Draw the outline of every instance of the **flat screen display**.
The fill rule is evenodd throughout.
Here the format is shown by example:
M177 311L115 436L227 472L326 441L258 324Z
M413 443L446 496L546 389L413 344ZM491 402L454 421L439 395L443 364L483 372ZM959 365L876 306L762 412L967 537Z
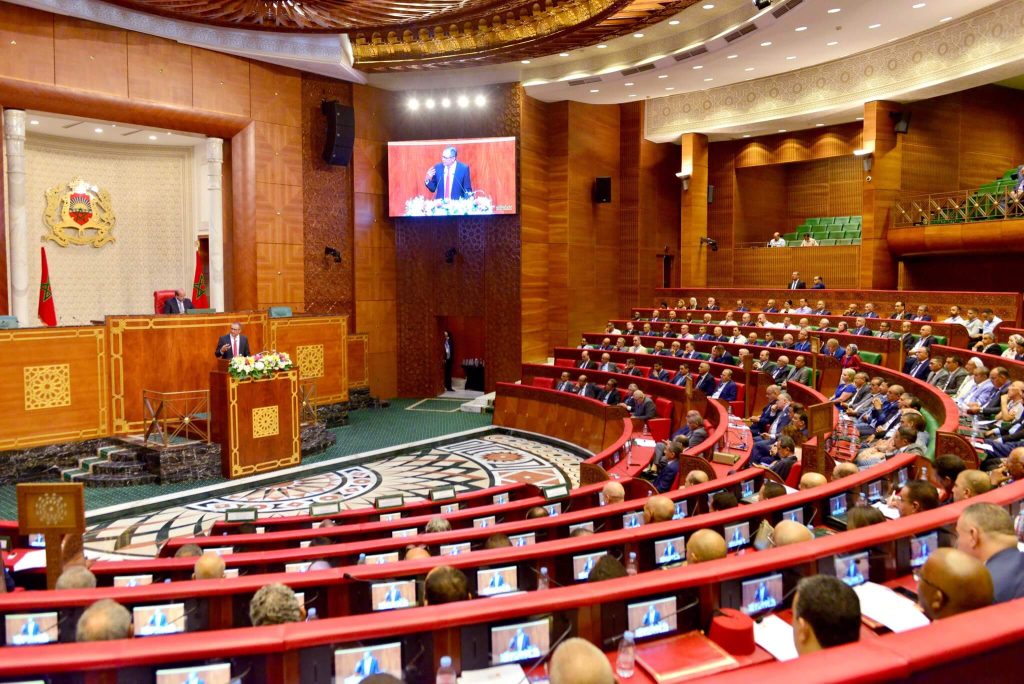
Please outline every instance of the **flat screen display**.
M561 503L556 503L552 504L544 505L544 508L548 513L549 516L556 516L560 514L562 510Z
M746 480L741 483L741 498L749 498L753 496L755 492L754 487L754 480Z
M623 521L622 525L623 529L638 528L643 525L643 517L641 512L636 511L624 514L622 519Z
M866 496L867 500L872 503L881 501L882 497L882 483L879 481L875 481L867 484Z
M441 505L440 509L440 513L444 514L457 512L459 509L459 503L452 503L450 504L445 504Z
M397 552L389 552L378 554L371 554L366 556L365 561L366 565L375 565L398 562L399 558L399 553Z
M598 552L573 556L572 560L573 564L573 576L578 581L587 581L590 573L594 566L601 557L607 554L604 550Z
M676 597L671 596L628 605L627 610L629 628L637 638L641 638L663 634L674 631L676 627Z
M804 524L804 514L802 508L796 508L798 509L793 509L783 512L783 519L790 520L796 522L800 524Z
M375 674L389 674L400 679L404 675L402 665L401 642L395 642L379 645L335 650L334 656L335 682L346 684L357 684L365 678Z
M392 530L392 538L401 538L415 536L419 533L417 528L404 528L406 529Z
M463 542L459 543L442 545L440 547L440 555L445 556L452 556L470 552L471 550L471 546L470 542Z
M493 496L492 499L493 504L498 505L503 505L509 503L509 495L508 491L503 493L500 493Z
M518 547L527 546L536 543L536 535L532 532L510 536L509 539L513 546Z
M741 611L749 615L753 615L772 610L780 605L783 595L783 578L781 574L773 574L761 578L745 581L741 585Z
M864 551L856 553L845 555L836 556L834 560L835 574L838 578L851 587L857 586L866 582L869 576L869 551Z
M493 664L501 664L536 659L547 653L550 645L550 624L548 619L544 618L539 620L491 628L491 652Z
M829 514L835 517L840 517L845 515L847 511L847 498L845 493L829 498Z
M516 141L514 137L388 142L389 217L405 217L516 214Z
M490 596L517 591L518 587L517 569L515 565L496 568L480 569L477 574L477 593L481 596Z
M727 548L731 550L741 548L747 545L750 541L749 522L743 522L732 525L725 526L724 534L727 544Z
M371 596L373 611L391 610L412 607L416 605L416 591L415 580L403 580L403 581L375 583L371 585Z
M656 565L669 565L674 563L678 563L685 559L685 537L681 536L662 540L656 540L654 544L654 553Z
M473 520L473 524L474 528L482 528L493 527L496 523L496 516L485 516L487 517L477 518Z
M686 500L675 502L675 508L673 518L675 520L686 518L688 514L688 504Z
M221 664L204 665L180 668L157 670L156 675L156 684L199 684L231 684L231 667L229 663L219 663Z
M304 562L298 562L285 564L285 573L302 573L307 572L313 561L306 561Z
M395 512L391 513L385 513L381 514L379 520L382 522L387 522L401 519L401 512Z
M141 574L137 575L115 576L113 582L113 586L118 587L130 587L146 585L153 583L153 574Z
M938 532L936 531L920 536L916 536L911 539L911 554L910 565L914 568L924 565L930 555L938 547Z
M139 636L145 636L171 634L183 632L185 628L184 602L151 606L141 606L133 608L133 619L134 635Z
M5 616L5 624L6 644L10 646L17 646L45 644L57 641L58 635L58 615L56 611L20 614L10 614Z

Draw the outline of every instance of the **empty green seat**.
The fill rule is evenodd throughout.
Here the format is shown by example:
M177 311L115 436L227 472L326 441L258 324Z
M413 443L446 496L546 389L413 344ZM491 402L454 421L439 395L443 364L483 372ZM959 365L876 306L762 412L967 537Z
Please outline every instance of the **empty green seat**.
M845 239L839 239L835 240L835 245L838 246L848 246L853 243L851 239L847 239L843 238Z
M825 239L819 240L819 246L836 246L836 239L827 238Z
M873 364L877 364L881 363L882 359L881 353L862 350L858 350L858 355L862 361Z
M827 237L829 239L836 240L844 238L843 231L839 230L833 230L828 232Z
M797 247L801 245L801 240L790 240L788 241L787 242L787 246L790 247Z

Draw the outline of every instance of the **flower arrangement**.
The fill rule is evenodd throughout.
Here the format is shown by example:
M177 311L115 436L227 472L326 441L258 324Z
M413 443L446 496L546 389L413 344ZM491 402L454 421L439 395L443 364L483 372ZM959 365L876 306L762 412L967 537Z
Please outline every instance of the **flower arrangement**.
M276 372L290 369L293 365L288 353L272 351L258 353L253 356L244 356L233 357L230 361L228 368L229 375L236 380L243 380L269 378Z
M451 216L474 215L486 215L494 213L494 208L491 199L485 195L480 194L464 199L445 200L441 199L429 199L419 195L408 200L405 205L404 216Z

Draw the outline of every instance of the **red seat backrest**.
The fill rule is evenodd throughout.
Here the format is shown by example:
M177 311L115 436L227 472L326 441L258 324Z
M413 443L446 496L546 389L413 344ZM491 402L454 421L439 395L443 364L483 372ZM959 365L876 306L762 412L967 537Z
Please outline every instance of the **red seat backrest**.
M575 367L574 361L570 359L555 359L554 365L558 367L572 368Z
M175 296L175 290L159 290L153 292L154 300L154 312L157 314L163 314L164 303L169 299Z
M798 488L802 472L802 462L797 461L792 467L785 482L786 486L793 488Z
M658 417L671 419L673 405L671 400L663 398L655 398L654 401L656 409L656 414Z
M533 378L533 386L544 388L553 389L555 384L555 378L537 376Z
M641 371L642 375L642 377L647 378L649 374L650 370L650 367L636 366L637 369Z

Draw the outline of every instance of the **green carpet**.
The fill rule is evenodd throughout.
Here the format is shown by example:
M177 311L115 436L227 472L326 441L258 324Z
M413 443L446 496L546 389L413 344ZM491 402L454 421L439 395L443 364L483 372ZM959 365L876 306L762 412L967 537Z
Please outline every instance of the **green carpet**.
M362 409L348 413L350 425L332 430L337 436L337 443L325 452L304 458L302 464L313 464L334 458L383 448L394 445L434 438L491 424L491 414L461 412L408 411L404 409L422 400L414 399L397 399L386 409ZM189 490L198 487L225 482L224 477L198 481L164 485L146 485L111 488L85 488L85 503L87 511L112 505ZM13 520L17 518L15 486L0 486L0 519ZM449 410L457 406L457 402L445 402L444 408Z

